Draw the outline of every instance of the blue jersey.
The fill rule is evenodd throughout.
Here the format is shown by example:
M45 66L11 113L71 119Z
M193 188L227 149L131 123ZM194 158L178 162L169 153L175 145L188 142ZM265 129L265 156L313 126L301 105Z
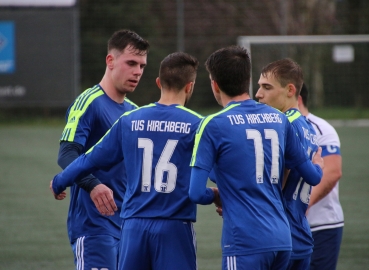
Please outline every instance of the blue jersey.
M288 221L285 213L282 192L283 167L292 168L306 162L308 157L286 116L279 111L267 105L258 103L253 100L247 100L240 102L231 102L220 112L209 116L204 119L197 132L191 166L195 166L210 172L213 167L222 202L223 216L223 223L222 244L223 256L235 256L274 251L291 250L291 235Z
M67 123L65 127L60 140L77 143L83 145L83 152L85 152L99 141L121 115L130 110L137 108L137 106L127 99L120 105L108 97L100 86L98 85L86 90L80 95L76 99L72 105L68 109L66 116ZM67 224L70 241L72 242L79 237L88 235L107 234L120 239L120 229L122 221L118 214L111 216L103 216L99 213L90 197L89 193L74 184L70 189L70 204ZM108 171L96 171L94 174L101 182L113 190L115 200L118 207L122 205L125 188L125 170L124 166L117 165Z
M292 169L289 174L283 192L286 203L286 211L288 219L290 223L292 239L292 248L291 259L301 259L308 256L312 253L313 243L310 227L305 214L308 207L311 190L311 186L304 181L296 169ZM313 127L297 109L291 109L285 112L285 113L292 125L311 160L313 155L318 149L316 132Z
M191 170L190 163L196 130L202 118L196 113L179 105L172 105L168 106L157 103L153 103L124 114L120 119L94 148L86 153L86 159L98 168L107 168L124 160L127 176L127 187L121 213L121 217L125 219L134 218L156 218L195 221L196 217L196 206L189 198L189 185Z

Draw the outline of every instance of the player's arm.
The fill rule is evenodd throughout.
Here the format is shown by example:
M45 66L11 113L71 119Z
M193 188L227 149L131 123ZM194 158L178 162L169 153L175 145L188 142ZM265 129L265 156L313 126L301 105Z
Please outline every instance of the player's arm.
M305 162L304 162L296 167L297 170L304 180L304 181L310 185L314 186L320 183L323 174L324 162L323 158L321 156L322 149L323 148L319 147L311 162L308 158Z
M313 186L317 185L320 181L322 177L322 170L324 167L324 161L321 156L322 150L319 146L318 150L311 161L308 156L305 149L301 143L292 126L289 122L286 122L286 136L287 141L285 155L285 168L290 169L295 168L303 178L306 183Z
M93 172L98 169L87 159L85 154L82 154L70 164L60 173L54 177L52 187L55 194L58 194L65 190L69 186L73 185L79 178L82 178Z
M50 187L54 194L62 194L62 191L65 190L66 186L70 186L74 184L75 181L88 175L101 168L94 165L84 153L76 159L68 166L61 173L57 174L51 182ZM91 198L98 210L102 215L114 215L114 211L117 211L117 207L114 201L112 192L109 188L104 185L100 184L93 189L91 193Z
M329 155L323 156L324 162L323 176L320 183L312 189L310 198L309 207L315 204L326 196L335 186L341 177L342 175L342 158L340 154L336 154Z
M206 186L209 175L209 171L196 167L192 167L191 173L189 193L189 196L192 201L197 204L207 205L213 203L219 203L220 198L219 197L218 189L213 187L208 187Z
M81 144L73 142L63 141L60 144L59 152L58 157L58 165L63 169L64 169L82 154L83 147ZM75 182L77 185L89 193L98 185L102 183L96 177L91 174L81 179L77 179Z

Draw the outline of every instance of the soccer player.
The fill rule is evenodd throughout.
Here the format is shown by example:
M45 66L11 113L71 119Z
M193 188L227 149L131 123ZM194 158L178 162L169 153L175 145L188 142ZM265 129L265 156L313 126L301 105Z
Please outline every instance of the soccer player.
M121 115L138 107L126 98L126 94L134 91L141 78L146 65L149 43L134 32L127 30L121 30L114 33L108 41L108 52L106 58L106 68L105 73L100 83L84 91L71 105L66 114L67 123L61 136L58 163L63 170L74 160L98 142ZM125 168L119 164L108 171L98 170L92 175L79 179L78 184L71 185L70 192L70 203L67 224L68 234L73 251L76 269L117 269L118 247L122 222L119 213L109 216L104 216L99 213L91 199L95 196L113 193L116 203L120 209L125 191ZM65 187L60 187L54 184L52 190L56 199L65 199ZM103 201L95 200L96 206L100 208L103 213L105 208Z
M193 223L196 219L196 206L189 198L190 163L196 130L202 118L200 115L184 107L192 94L197 73L198 61L193 57L185 53L177 52L165 57L160 66L159 77L156 81L158 86L161 90L161 96L159 101L126 113L119 119L98 144L81 156L53 179L53 187L64 186L68 185L79 178L97 170L108 170L124 161L127 177L127 185L121 212L121 216L124 220L121 233L119 264L118 269L163 270L189 270L197 268L196 262L195 237Z
M249 92L250 73L251 65L249 55L243 47L231 46L219 50L210 55L206 62L206 67L210 75L211 85L215 99L225 108L219 112L206 117L201 123L197 131L191 166L190 198L196 203L202 204L219 203L219 196L211 189L206 187L209 172L213 169L221 200L223 212L222 253L222 269L231 269L235 270L246 269L286 269L289 261L291 250L291 237L289 224L284 209L282 191L283 168L296 168L300 174L307 177L312 182L318 183L321 179L323 162L318 151L313 160L319 164L313 166L286 116L278 110L250 99Z
M318 148L315 130L298 109L298 99L303 82L303 73L301 68L297 63L290 59L286 58L271 63L263 67L258 84L259 86L256 96L259 102L267 104L279 110L285 114L292 125L311 160ZM296 170L292 169L288 174L287 180L283 188L283 193L286 204L286 213L290 224L292 240L292 251L289 265L287 269L306 270L310 269L310 260L313 249L313 240L308 222L305 215L308 207L311 190L311 186L317 183L306 182Z
M327 121L312 114L308 110L308 89L304 83L299 98L299 107L302 114L311 122L317 133L318 143L322 148L322 155L324 162L323 176L320 184L312 188L312 191L307 216L311 229L314 241L314 245L310 268L312 270L324 269L331 270L336 269L340 248L343 233L344 219L343 211L339 199L339 180L342 175L342 159L340 151L340 142L339 137L336 131Z

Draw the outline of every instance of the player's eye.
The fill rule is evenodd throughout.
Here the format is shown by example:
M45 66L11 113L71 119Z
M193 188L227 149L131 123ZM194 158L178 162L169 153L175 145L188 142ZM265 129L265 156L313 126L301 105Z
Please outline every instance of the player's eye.
M130 66L135 66L137 63L133 61L129 61L126 63Z

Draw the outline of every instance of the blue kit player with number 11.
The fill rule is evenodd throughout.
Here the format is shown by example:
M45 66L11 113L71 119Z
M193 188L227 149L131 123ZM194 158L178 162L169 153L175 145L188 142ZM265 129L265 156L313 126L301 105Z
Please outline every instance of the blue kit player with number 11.
M190 55L183 53L174 53L169 55L161 62L159 76L157 84L161 90L161 97L159 101L142 107L124 114L95 146L77 159L61 173L54 178L54 182L67 184L96 170L108 170L123 160L126 168L127 184L121 214L124 221L122 226L118 269L163 270L197 270L196 259L196 241L194 232L193 223L196 219L196 206L189 198L190 163L196 130L202 118L200 115L184 107L192 94L197 73L198 61Z
M277 270L286 269L288 265L292 246L289 223L285 213L282 192L283 168L296 168L301 175L313 182L317 183L321 180L323 163L319 150L313 159L318 165L311 162L286 116L278 110L250 99L249 93L250 73L251 65L249 55L243 47L232 46L215 51L206 61L206 67L210 75L212 89L216 100L225 108L219 112L206 117L201 123L197 132L191 165L192 169L190 187L190 197L194 202L202 204L219 203L216 192L206 187L208 177L213 168L222 205L223 218L222 247L222 269L242 270L251 269L273 269Z

